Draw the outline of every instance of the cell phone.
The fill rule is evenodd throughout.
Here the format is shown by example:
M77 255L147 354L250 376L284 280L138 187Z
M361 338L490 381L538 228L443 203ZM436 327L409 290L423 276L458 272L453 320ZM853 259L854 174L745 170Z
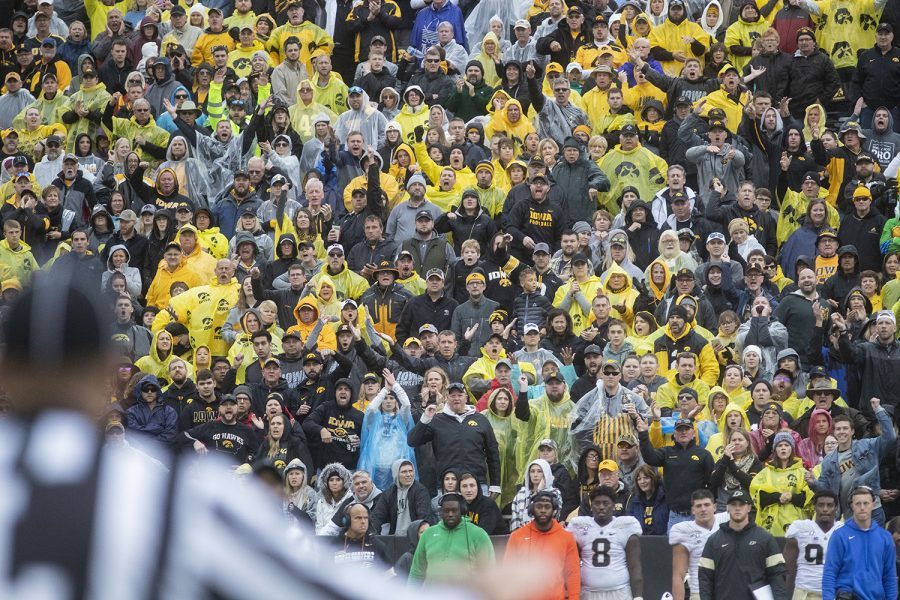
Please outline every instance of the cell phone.
M436 405L437 404L437 400L436 393L432 391L433 392L429 392L429 396L427 402L426 401L426 406L432 405Z
M340 225L332 225L331 230L336 232L340 235L341 227Z

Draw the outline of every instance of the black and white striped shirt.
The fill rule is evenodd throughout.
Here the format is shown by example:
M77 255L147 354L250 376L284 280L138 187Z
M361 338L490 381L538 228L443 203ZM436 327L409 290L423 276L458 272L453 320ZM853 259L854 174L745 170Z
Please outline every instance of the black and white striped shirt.
M405 599L412 593L378 575L333 565L333 552L318 548L311 536L291 535L276 498L253 480L241 481L227 475L212 455L201 461L174 458L162 463L131 447L106 446L90 420L75 412L55 411L43 413L31 421L0 420L0 596L4 600L176 600L226 598L330 600Z

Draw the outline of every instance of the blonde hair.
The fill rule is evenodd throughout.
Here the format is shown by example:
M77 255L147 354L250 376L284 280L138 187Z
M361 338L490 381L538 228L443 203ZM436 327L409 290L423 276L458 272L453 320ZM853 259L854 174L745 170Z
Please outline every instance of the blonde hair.
M480 244L477 240L473 239L468 239L463 242L460 247L461 253L466 250L470 249L475 251L480 256L481 253Z

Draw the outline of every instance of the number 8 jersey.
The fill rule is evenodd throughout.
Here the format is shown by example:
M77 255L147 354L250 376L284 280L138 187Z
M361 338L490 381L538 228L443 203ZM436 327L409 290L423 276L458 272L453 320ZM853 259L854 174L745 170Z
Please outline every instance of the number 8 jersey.
M795 587L812 592L821 593L823 571L828 543L832 534L844 524L836 520L833 526L828 532L824 532L814 520L799 520L794 522L788 527L785 538L796 539L798 546L797 569Z
M567 530L573 534L580 552L581 562L581 577L582 591L614 591L627 587L630 582L626 559L625 548L631 536L642 534L641 526L635 518L630 516L613 517L611 522L602 527L593 517L577 517L568 525Z

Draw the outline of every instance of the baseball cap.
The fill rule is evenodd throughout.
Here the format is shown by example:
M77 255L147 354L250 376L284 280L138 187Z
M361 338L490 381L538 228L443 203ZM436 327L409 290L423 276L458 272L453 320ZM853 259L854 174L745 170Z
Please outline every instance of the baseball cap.
M674 424L674 429L683 428L693 428L693 420L688 418L678 418Z
M528 21L524 19L520 19L515 22L514 27L516 29L530 29L531 27L529 21Z
M878 25L876 29L876 33L886 32L890 33L894 33L893 26L889 23L883 22Z
M538 448L547 447L551 448L555 450L558 449L558 445L554 439L548 438L544 438L539 443Z
M549 383L552 380L559 381L557 382L563 383L565 382L561 374L556 370L550 372L544 380L545 383Z
M548 243L541 242L534 245L533 254L541 253L550 254L550 249Z
M670 200L672 204L679 202L689 202L689 199L686 193L682 191L678 191L670 193Z
M541 181L545 184L549 182L546 176L540 173L537 173L531 177L530 182L531 184Z
M345 333L349 334L353 334L352 330L349 325L350 324L342 324L337 328L336 333L336 335L340 335Z
M575 14L583 14L583 13L580 7L576 5L570 7L569 8L567 12L568 15Z
M721 67L717 73L718 77L722 77L729 72L732 71L739 74L738 70L733 64L727 63Z
M460 391L465 393L466 389L464 384L460 382L451 382L447 387L448 392L456 391Z
M427 271L426 276L426 280L436 276L442 280L446 277L442 269L434 268Z
M821 180L819 175L820 174L814 171L809 171L804 175L803 182L810 181L815 183L819 186Z
M377 35L373 37L372 37L370 41L370 45L373 45L379 43L385 45L387 45L386 39L382 36L381 35Z
M358 94L360 95L364 93L363 89L361 87L357 86L351 86L348 91L348 95Z
M675 106L686 105L691 106L692 102L685 96L679 96L676 100L674 104Z
M510 360L505 358L501 358L503 359L498 360L495 366L495 369L501 366L505 366L510 369L512 369L512 364Z
M328 246L326 254L331 254L332 252L336 252L343 256L344 255L344 251L343 247L339 244L332 244Z
M420 327L418 332L420 335L427 332L429 333L438 334L438 331L435 325L427 323Z
M583 353L585 356L590 355L595 355L602 356L602 349L598 345L594 344L590 344L584 349Z
M381 380L379 378L375 373L369 372L364 375L362 382L367 382L371 381L378 382Z
M623 433L618 439L617 444L627 444L632 447L638 446L639 444L638 440L633 433Z
M527 334L534 332L539 332L540 330L539 326L535 323L528 323L524 325L524 333Z
M711 232L707 238L706 243L710 243L711 241L718 240L724 243L727 243L726 239L723 233L719 232Z
M74 154L70 153L65 155L63 163L64 162L78 162L78 159Z
M275 357L271 357L265 361L264 366L265 367L270 366L268 365L272 364L280 368L281 364L279 360Z
M302 337L299 332L295 331L288 331L290 332L285 332L282 337L282 343L285 339L290 338L292 338L298 340L298 341L302 341Z
M186 15L186 10L180 5L176 5L171 9L170 10L170 16L177 16L181 15L182 16Z
M152 204L146 204L141 208L140 213L141 215L146 214L154 214L158 211L157 210L156 206Z
M613 460L607 459L600 462L598 467L598 471L602 471L605 470L614 472L618 472L619 470L618 464Z
M56 48L57 46L57 40L52 37L46 37L41 44L42 47L51 47Z
M235 404L237 403L234 395L230 394L226 394L220 399L219 404L222 405L220 404L230 403Z
M433 216L430 211L426 209L421 209L416 214L415 220L433 220Z
M21 77L20 76L17 72L13 71L7 74L4 81L8 82L12 80L16 80L21 81Z
M724 121L720 119L711 119L709 122L709 130L716 129L728 129Z
M614 359L607 359L603 361L602 370L613 369L619 372L621 371L621 367L618 361Z
M614 235L610 238L610 242L609 242L611 246L616 245L616 246L627 247L627 236L623 233L619 233Z
M579 252L573 255L571 262L573 265L579 263L587 263L589 262L587 258L584 254Z
M627 124L620 129L620 135L625 136L637 136L639 132L637 127L632 124Z
M341 304L341 309L343 309L347 307L347 306L351 306L354 308L358 308L358 305L356 301L351 298L349 298L344 300Z
M875 321L878 322L879 320L886 319L890 321L891 323L896 324L896 318L892 310L880 310L876 315Z
M119 216L119 220L122 221L133 222L138 220L138 218L134 211L130 209L126 209L121 212Z
M403 346L405 348L413 344L420 346L422 345L420 340L418 338L414 337L409 337L404 341Z
M753 504L750 496L747 492L740 488L732 492L727 501L727 504L736 503Z

